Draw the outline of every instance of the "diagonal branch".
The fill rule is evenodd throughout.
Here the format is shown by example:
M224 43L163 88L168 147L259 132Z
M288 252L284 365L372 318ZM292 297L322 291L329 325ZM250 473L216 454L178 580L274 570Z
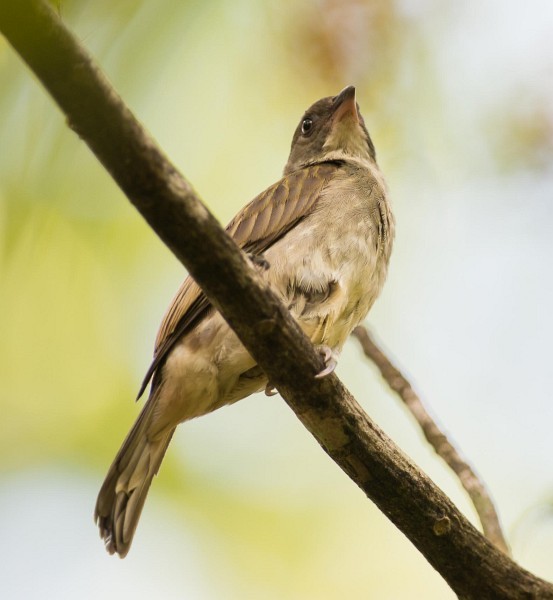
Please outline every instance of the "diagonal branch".
M393 364L375 342L365 327L359 326L352 333L358 339L365 354L379 369L382 376L389 386L401 399L419 424L427 441L431 444L435 451L448 465L455 473L471 499L478 515L485 535L494 545L507 554L510 552L501 528L498 516L491 498L485 486L474 471L440 429L424 406L420 398L404 375Z
M0 29L59 105L69 124L89 146L136 208L202 287L299 418L328 454L414 544L460 597L482 600L500 598L553 598L553 586L526 571L498 550L475 529L453 504L393 443L368 417L334 374L321 380L313 377L322 367L320 358L285 308L257 275L245 257L197 197L189 184L163 154L115 92L83 48L43 0L0 0Z

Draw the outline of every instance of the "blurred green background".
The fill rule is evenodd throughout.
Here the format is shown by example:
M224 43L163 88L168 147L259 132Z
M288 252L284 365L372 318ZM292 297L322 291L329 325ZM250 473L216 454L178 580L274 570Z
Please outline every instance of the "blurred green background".
M553 5L548 0L463 2L430 0L315 0L295 2L137 0L56 2L64 19L96 58L122 96L224 224L245 203L280 176L296 121L313 101L353 83L394 200L398 233L388 283L368 321L492 490L517 561L540 575L553 580L553 522L547 510L553 495L553 403L550 396L553 287ZM181 427L153 486L131 552L123 562L105 553L92 520L94 501L106 470L139 409L133 400L149 361L160 318L185 272L135 212L6 42L0 37L0 559L2 598L367 599L449 599L455 596L421 556L328 459L280 398L257 396ZM412 421L364 359L353 339L344 352L337 372L373 418L444 489L474 522L473 512L457 482L424 443Z

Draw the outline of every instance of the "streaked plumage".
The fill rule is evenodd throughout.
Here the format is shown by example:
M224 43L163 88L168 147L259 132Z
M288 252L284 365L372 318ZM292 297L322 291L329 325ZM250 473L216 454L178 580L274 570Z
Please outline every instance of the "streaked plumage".
M384 182L376 164L374 148L355 103L355 89L350 86L335 97L322 99L308 109L294 135L290 157L283 178L258 196L238 213L226 229L243 250L255 256L263 255L270 266L261 271L315 345L329 347L336 356L354 327L364 318L382 288L391 251L394 227ZM98 498L95 515L109 552L126 556L152 479L157 472L176 426L183 421L205 414L265 388L267 379L222 318L191 278L186 278L163 319L156 341L153 361L140 391L141 395L152 378L150 397L111 466Z

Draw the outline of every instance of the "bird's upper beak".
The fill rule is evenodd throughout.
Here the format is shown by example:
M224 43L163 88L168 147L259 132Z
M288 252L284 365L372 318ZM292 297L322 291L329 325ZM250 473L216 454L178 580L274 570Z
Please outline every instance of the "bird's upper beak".
M334 124L350 117L357 123L359 122L359 117L357 109L355 86L351 85L343 89L333 100L333 109L332 120Z

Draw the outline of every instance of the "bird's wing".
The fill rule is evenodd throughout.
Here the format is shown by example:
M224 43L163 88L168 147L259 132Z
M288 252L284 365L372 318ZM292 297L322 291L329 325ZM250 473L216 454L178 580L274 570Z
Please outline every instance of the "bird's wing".
M289 174L260 194L240 211L228 225L226 231L244 251L254 254L261 254L312 211L323 189L336 172L341 164L337 162L327 162L307 167ZM175 296L164 317L157 335L153 360L147 372L138 395L140 398L154 373L179 338L195 326L198 322L211 308L210 302L197 284L191 277L187 277Z

